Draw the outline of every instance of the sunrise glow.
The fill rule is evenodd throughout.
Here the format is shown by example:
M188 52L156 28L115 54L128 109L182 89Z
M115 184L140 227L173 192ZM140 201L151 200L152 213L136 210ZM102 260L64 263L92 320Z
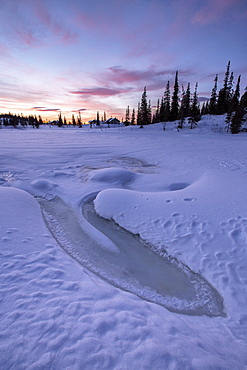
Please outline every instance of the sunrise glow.
M31 0L10 0L1 2L0 23L0 113L8 113L28 115L40 115L45 119L56 119L59 112L69 120L80 111L84 122L94 118L98 110L102 116L105 111L108 117L115 116L120 119L124 116L126 107L136 108L145 85L153 106L162 95L168 80L173 84L175 71L179 71L179 86L185 85L189 82L194 86L198 81L198 92L200 97L209 97L212 88L215 74L219 74L219 83L222 83L226 65L230 59L235 78L241 73L241 88L243 92L247 82L246 47L247 4L245 0L228 0L184 1L180 0L162 1L158 0L108 1L93 0L89 1Z

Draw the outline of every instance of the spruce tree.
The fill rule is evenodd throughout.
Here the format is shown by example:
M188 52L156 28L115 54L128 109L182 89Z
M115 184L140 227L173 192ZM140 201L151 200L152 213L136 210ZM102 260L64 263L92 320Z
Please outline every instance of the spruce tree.
M171 110L170 103L170 83L168 80L166 87L164 94L164 95L162 98L160 106L160 122L165 122L169 121L170 117L170 108Z
M135 125L135 109L133 109L131 119L131 125Z
M190 83L188 83L187 89L186 92L183 86L182 87L182 95L181 104L179 112L179 121L178 128L182 129L186 117L189 117L190 113L190 102L191 98L190 87Z
M77 124L79 127L80 129L82 126L81 113L79 110L79 114L77 118Z
M179 93L178 76L178 71L176 71L174 86L173 94L172 99L171 105L170 120L173 121L177 120L178 119L179 109Z
M198 101L198 97L197 93L198 83L196 83L195 88L195 90L193 96L192 104L191 106L189 119L190 127L191 129L195 127L195 125L197 125L201 118L200 115L200 106Z
M157 123L160 122L160 101L159 99L157 100L156 111L153 118L153 123Z
M18 125L18 119L16 115L16 113L13 117L12 115L12 125L16 128ZM33 127L34 129L35 127L35 122L34 120Z
M225 121L226 126L225 128L228 133L230 125L230 124L232 120L232 117L233 113L229 108L229 110L226 116Z
M178 116L179 120L178 127L180 129L182 129L185 122L185 107L186 95L185 90L183 84L182 87L182 94L181 105L179 111L179 118Z
M43 121L41 116L39 114L38 123L39 125L43 125Z
M140 118L139 116L140 121L140 125L147 125L151 123L150 111L150 107L147 102L147 98L146 87L144 87L144 92L143 92L141 101L140 106Z
M164 122L165 120L165 108L164 97L162 97L161 100L159 111L159 118L160 122Z
M126 126L127 125L129 125L130 121L130 112L129 105L126 110L125 119Z
M216 115L217 111L217 91L218 75L216 74L214 81L214 86L211 93L211 97L210 97L208 109L209 109L209 114L214 115Z
M191 96L190 87L190 83L188 83L188 84L185 96L184 108L185 112L185 117L188 117L190 114L190 106Z
M166 89L164 95L164 121L167 122L170 118L171 105L170 100L170 83L168 80L166 87Z
M137 117L137 125L141 125L141 117L140 106L140 102L138 102Z
M76 121L73 113L72 116L72 125L75 126L76 126Z
M58 127L62 127L63 126L63 122L62 117L60 112L58 120L58 125L57 123Z
M232 111L235 111L239 103L240 93L240 85L241 75L239 75L238 78L236 86L232 99L231 105Z
M28 124L33 126L34 129L34 117L31 115L29 115L28 120Z
M234 113L238 108L239 104L240 90L240 81L241 75L239 75L238 79L234 93L232 91L231 95L231 99L228 104L228 110L227 115L225 120L227 132L228 132L230 125L231 121L232 123L232 118Z
M229 60L227 67L224 80L223 87L220 89L218 97L217 110L217 114L221 115L222 114L226 113L228 110L229 99L230 93L230 86L231 82L230 73L230 62Z
M148 107L148 121L149 123L147 124L151 124L152 122L152 111L151 100L149 100Z
M233 82L234 76L233 72L232 72L229 79L227 93L226 101L227 109L228 110L229 105L230 105L234 94L233 87Z
M97 112L96 125L99 126L100 125L99 112L98 110Z
M232 135L233 134L236 134L240 132L243 122L246 121L247 113L247 88L246 86L245 92L241 98L240 103L239 103L234 115L233 116L231 120L231 126L230 126Z

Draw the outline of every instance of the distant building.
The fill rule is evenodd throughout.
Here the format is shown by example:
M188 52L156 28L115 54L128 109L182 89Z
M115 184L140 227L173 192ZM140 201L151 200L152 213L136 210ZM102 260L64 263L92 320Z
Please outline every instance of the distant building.
M89 124L92 125L97 125L97 120L96 119L88 121ZM101 122L100 121L100 123L101 123Z
M119 121L116 117L114 118L110 118L104 121L96 121L98 120L96 119L88 121L88 122L90 125L92 128L92 125L97 125L98 122L99 122L100 125L119 125L120 123L120 119Z
M120 124L120 119L119 121L116 117L114 118L110 118L103 122L105 124Z

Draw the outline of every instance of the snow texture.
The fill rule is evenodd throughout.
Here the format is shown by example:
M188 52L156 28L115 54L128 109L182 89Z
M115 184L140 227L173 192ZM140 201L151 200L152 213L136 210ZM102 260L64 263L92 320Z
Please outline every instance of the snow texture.
M99 130L84 127L80 129L52 129L0 130L1 161L0 178L0 361L0 369L230 369L244 369L247 365L247 316L246 312L247 290L247 258L246 254L247 232L246 192L247 180L246 134L232 135L211 130L212 124L220 127L223 117L205 117L195 130L184 129L178 133L173 123L164 132L160 123L141 130L137 127L116 128ZM59 197L81 228L102 250L117 256L117 247L83 218L80 207L93 194L98 194L94 202L96 211L105 218L112 219L122 227L137 235L159 251L173 256L209 282L223 298L226 317L193 316L174 313L161 306L118 288L102 279L64 251L48 229L39 202L41 198L50 204ZM69 241L74 252L73 235L69 227L62 236Z

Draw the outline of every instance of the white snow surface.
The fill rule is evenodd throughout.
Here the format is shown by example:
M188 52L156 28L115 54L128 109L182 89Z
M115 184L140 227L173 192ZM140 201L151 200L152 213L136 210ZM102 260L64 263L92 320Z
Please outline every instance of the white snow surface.
M247 173L246 134L233 135L222 132L224 117L209 117L204 117L195 130L187 128L178 132L174 123L167 126L164 132L162 124L151 125L141 130L137 127L92 129L86 126L82 128L48 128L19 130L1 129L0 136L0 369L243 369L247 367L247 194ZM204 277L223 296L226 317L189 316L170 312L163 307L146 301L111 285L94 274L64 251L50 233L43 218L39 204L34 197L43 197L49 200L59 196L73 211L82 224L103 247L107 248L108 239L82 221L81 204L91 193L98 194L94 202L96 211L103 217L115 220L119 225L136 234L158 249L164 250Z

